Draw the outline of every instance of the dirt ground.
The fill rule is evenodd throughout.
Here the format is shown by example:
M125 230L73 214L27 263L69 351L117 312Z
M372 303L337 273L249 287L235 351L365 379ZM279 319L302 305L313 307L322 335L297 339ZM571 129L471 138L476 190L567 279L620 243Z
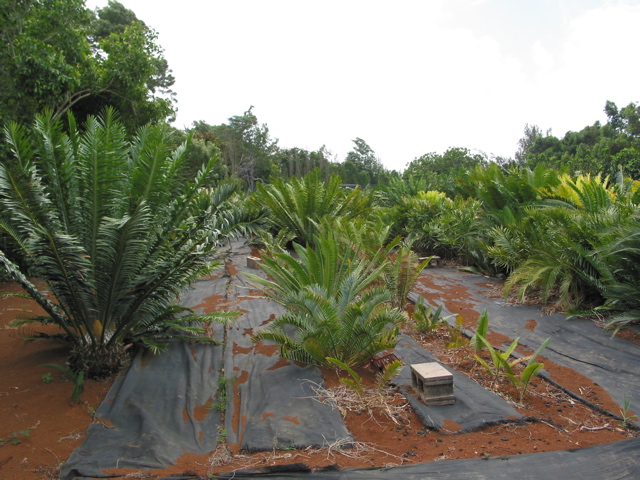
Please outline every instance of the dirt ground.
M620 422L596 412L540 379L535 379L522 404L513 403L516 409L531 420L525 422L495 426L474 433L456 434L459 426L450 421L445 432L434 432L425 428L400 395L389 392L385 408L373 406L344 407L345 420L356 441L349 449L334 444L323 449L261 452L249 455L220 446L208 455L183 455L174 466L161 471L135 472L136 478L158 478L176 475L208 476L222 471L303 462L312 467L324 467L335 464L340 467L386 467L396 465L467 458L521 454L578 448L622 440L638 434L621 426ZM0 479L57 479L59 466L82 441L95 411L112 383L87 381L80 401L70 402L72 386L57 370L40 367L45 364L64 363L67 352L64 346L43 340L26 344L19 337L25 333L9 326L12 319L41 313L33 301L16 297L0 298L0 412L3 418L0 427ZM447 333L442 329L435 335L415 335L420 341L445 363L485 384L491 380L473 359L473 353L468 347L446 349ZM574 371L545 361L545 367L559 383L605 409L620 414L620 408L600 387ZM327 388L342 388L334 371L326 370L325 375ZM509 385L501 384L498 391L506 399L519 398ZM367 385L374 386L375 376L365 368L358 370ZM0 284L0 291L19 291L14 284ZM123 476L134 472L118 469L117 474Z

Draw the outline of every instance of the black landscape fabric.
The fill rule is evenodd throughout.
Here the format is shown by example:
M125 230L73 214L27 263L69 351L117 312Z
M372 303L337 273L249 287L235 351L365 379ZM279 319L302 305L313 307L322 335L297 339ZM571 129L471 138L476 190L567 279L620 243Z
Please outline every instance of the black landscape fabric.
M215 475L219 479L249 480L254 479L285 480L291 479L326 480L478 480L512 479L525 480L565 480L569 479L592 480L627 480L640 478L640 439L631 439L625 441L573 450L477 459L443 461L396 467L385 469L349 469L334 471L309 472L301 464L296 471L266 473L258 472L254 473L238 471Z
M282 359L278 354L275 345L266 345L262 342L252 343L250 336L264 326L271 316L282 312L282 307L263 298L250 298L239 302L238 307L247 312L229 329L227 341L228 346L225 361L225 372L234 391L226 410L225 423L228 434L227 441L249 452L312 446L319 447L352 440L337 408L319 403L313 388L323 386L323 379L318 367L299 365Z
M226 441L248 451L311 446L321 447L351 439L338 410L315 400L314 386L322 386L322 377L318 368L298 365L280 358L276 347L265 342L253 343L250 337L283 311L281 306L258 295L241 273L247 269L248 246L237 243L225 253L223 270L216 276L199 281L183 294L182 303L202 313L213 309L242 310L243 316L228 328L218 325L214 330L216 340L226 340L222 346L172 341L168 351L159 355L139 352L129 369L115 383L98 411L85 440L62 467L60 479L107 477L102 470L117 468L161 468L173 464L184 453L207 454L215 449L222 426L220 409L210 408L218 399L218 388L227 388L224 426ZM640 399L637 371L640 348L609 336L587 321L567 320L561 315L541 315L539 309L526 307L509 307L481 296L489 279L444 269L429 269L424 272L444 290L460 281L468 293L444 305L452 313L470 306L480 314L486 307L490 313L490 327L535 349L548 335L554 338L546 354L551 360L580 371L607 389L620 403L625 395ZM279 476L271 472L267 478L385 478L463 478L577 478L623 478L622 471L638 473L639 440L588 449L484 460L440 462L388 470L364 470L313 473L303 477L301 472ZM429 428L442 429L458 424L460 432L474 430L493 423L510 421L522 417L502 399L463 376L453 372L456 404L429 408L411 396L409 365L405 366L395 381L405 392L415 410ZM408 337L403 336L396 349L395 354L408 364L434 361L433 357ZM536 327L531 329L531 319L535 319ZM427 290L423 285L416 293Z
M138 352L126 374L117 379L104 401L95 414L95 419L88 429L85 441L74 451L69 459L61 468L61 478L66 480L87 477L105 477L101 470L113 468L162 468L173 463L185 452L205 454L215 449L220 421L220 412L210 407L215 397L223 351L221 346L172 341L167 352L155 356L147 352Z

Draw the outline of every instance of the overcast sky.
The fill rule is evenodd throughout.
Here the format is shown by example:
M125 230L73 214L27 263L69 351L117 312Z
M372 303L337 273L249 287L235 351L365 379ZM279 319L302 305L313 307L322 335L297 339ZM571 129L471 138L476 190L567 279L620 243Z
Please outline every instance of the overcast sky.
M317 150L324 144L341 162L357 137L364 138L387 168L401 170L413 159L429 152L443 153L448 147L464 147L496 156L513 157L527 122L559 136L606 119L603 110L606 100L612 100L620 107L639 100L640 72L638 30L640 23L640 0L424 0L420 1L298 0L124 0L120 1L155 31L176 80L174 87L178 101L177 128L187 128L197 119L216 126L251 107L261 123L265 123L282 148L295 147ZM108 0L87 0L88 8L104 7Z

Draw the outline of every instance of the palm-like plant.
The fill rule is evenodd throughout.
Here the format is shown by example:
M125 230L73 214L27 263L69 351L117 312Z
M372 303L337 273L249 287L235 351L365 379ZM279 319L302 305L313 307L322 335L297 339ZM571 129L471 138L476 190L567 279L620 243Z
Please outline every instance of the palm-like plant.
M9 235L31 275L42 279L47 287L41 291L13 261L0 251L0 263L47 312L46 320L62 328L61 336L72 344L71 367L94 377L104 376L119 368L124 343L139 341L156 350L162 350L166 337L198 334L202 329L190 323L196 318L175 304L176 297L188 284L215 268L208 258L219 239L241 227L245 219L241 209L229 203L234 190L229 187L210 192L201 188L215 160L203 166L192 183L181 185L178 179L186 144L171 152L166 143L167 129L162 126L144 126L131 142L127 141L124 129L113 111L107 110L100 118L89 118L82 132L70 116L68 134L48 114L37 119L32 137L20 126L12 124L5 129L6 141L11 154L0 166L0 230ZM47 299L49 292L56 300Z
M334 358L351 367L360 365L368 361L377 353L395 347L398 339L398 325L404 318L401 312L386 305L391 296L388 290L381 288L372 289L357 298L352 297L353 285L360 282L356 275L352 274L341 283L335 296L330 295L327 290L317 285L306 286L300 291L288 296L286 304L289 311L272 322L267 330L263 330L254 336L254 340L269 340L278 344L281 356L287 359L308 364L314 364L336 367L327 358Z
M376 353L394 347L398 336L397 324L405 318L401 311L388 305L392 293L385 287L374 287L375 282L384 274L388 262L379 262L379 258L372 260L354 245L339 239L334 232L315 237L315 247L294 244L298 260L285 252L272 251L264 257L263 269L271 279L266 279L256 276L250 276L269 296L286 307L287 313L273 321L268 328L256 334L254 340L269 340L278 344L280 353L284 358L302 362L333 366L326 358L335 358L350 366L358 365L367 361Z
M603 260L604 249L599 254L599 249L612 239L606 234L616 227L627 223L633 210L624 196L616 199L614 188L607 185L608 181L599 177L579 176L574 180L567 176L561 176L559 185L545 189L547 197L541 200L538 205L528 207L519 222L512 225L514 235L509 235L497 229L493 231L497 250L508 252L507 246L524 245L528 254L515 268L505 285L507 291L517 285L521 294L534 285L540 288L542 300L546 301L551 291L557 288L561 306L565 308L579 307L585 297L592 301L601 297L605 286L613 281L612 271Z
M608 241L598 249L597 253L610 275L606 276L598 285L602 295L606 302L595 310L609 314L613 314L607 323L608 327L616 331L629 325L640 323L640 298L637 294L640 290L640 222L638 217L632 217L627 225L621 225L612 230L605 233Z
M271 227L287 240L293 240L303 246L312 243L319 223L325 218L335 218L340 217L355 218L366 213L370 206L372 200L359 189L349 190L341 189L341 181L339 176L332 176L326 184L321 178L319 170L316 169L302 179L292 178L286 181L280 178L274 179L272 184L268 185L258 184L254 200L258 205L267 207L269 211L269 222Z

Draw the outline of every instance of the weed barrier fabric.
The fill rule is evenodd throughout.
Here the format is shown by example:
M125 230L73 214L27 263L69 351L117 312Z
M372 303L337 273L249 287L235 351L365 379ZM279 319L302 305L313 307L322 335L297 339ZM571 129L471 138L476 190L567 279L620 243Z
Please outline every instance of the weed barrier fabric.
M616 480L640 478L640 439L632 439L624 441L580 449L510 456L493 457L480 459L442 461L395 467L387 469L348 469L336 471L329 470L307 473L303 465L295 472L268 473L270 474L237 471L215 475L217 479L249 480L254 479L286 480L290 479L327 480L395 480L400 478L404 480L460 480L464 479L483 480L509 479L528 480L563 480L577 478L584 480Z
M281 305L262 297L239 295L237 307L245 313L227 331L225 363L225 374L233 392L228 400L225 421L228 443L236 445L240 450L251 452L292 448L321 447L340 442L348 442L352 440L338 409L315 400L314 386L323 386L323 376L317 367L300 365L281 358L275 345L270 342L252 342L251 336L264 328L269 321L285 311ZM239 261L237 268L239 272L247 270Z
M100 471L115 468L162 468L173 464L184 452L207 453L215 448L221 419L220 411L210 408L217 394L218 382L223 363L224 346L171 340L167 351L157 355L142 351L138 352L128 370L117 379L96 413L94 422L88 429L86 439L73 453L61 469L61 480L92 477L108 477ZM221 275L201 280L190 287L181 297L181 304L202 313L205 298L216 295L221 296L225 285ZM214 330L214 339L221 343L224 338L224 329L220 326Z
M393 381L407 398L411 406L426 427L441 431L446 430L455 433L463 433L478 430L499 423L504 423L520 419L524 417L512 407L502 398L465 376L449 369L443 365L453 376L455 403L450 405L434 406L427 406L415 396L411 394L411 376L410 365L438 361L429 352L420 347L411 337L402 334L394 351L395 355L405 363L401 372Z
M558 364L571 368L584 375L605 389L614 401L622 405L625 398L640 402L640 383L638 379L638 366L640 362L640 346L611 335L588 319L573 318L557 313L546 315L539 306L514 305L485 297L492 285L499 285L497 281L480 275L463 272L450 268L424 269L410 299L415 299L420 293L432 299L429 303L444 306L443 316L449 313L458 315L463 311L473 310L477 315L472 322L487 308L489 315L489 329L513 340L519 337L519 343L534 352L546 338L551 337L551 342L541 355Z
M223 346L171 341L168 351L156 356L146 351L138 352L126 374L118 378L95 414L95 419L88 429L86 439L72 454L68 461L62 466L60 478L66 480L82 478L99 478L108 477L101 470L116 468L162 468L172 464L185 452L208 454L217 445L217 434L220 423L220 412L210 408L215 397L219 371L222 365Z
M226 441L248 451L259 451L279 448L321 446L352 439L338 410L315 400L311 386L324 383L318 368L294 364L281 359L275 345L251 343L251 335L283 311L281 306L257 294L238 272L247 271L246 258L250 253L250 248L236 241L223 255L224 267L217 275L198 281L181 295L181 303L202 314L216 309L239 310L244 314L227 329L217 324L214 329L216 341L225 341L223 345L200 344L172 341L168 351L156 356L140 352L126 373L116 381L96 414L96 421L89 427L86 440L74 451L61 470L61 480L108 477L102 470L120 468L149 469L170 466L184 453L207 454L215 449L221 425L221 412L211 407L218 394L220 375L224 371L227 397L225 416Z

